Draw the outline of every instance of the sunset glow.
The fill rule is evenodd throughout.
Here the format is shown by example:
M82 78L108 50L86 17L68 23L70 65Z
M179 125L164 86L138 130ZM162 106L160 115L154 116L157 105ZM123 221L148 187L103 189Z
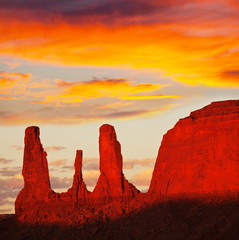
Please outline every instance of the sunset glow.
M71 182L75 149L83 149L86 160L85 178L89 186L93 187L98 176L98 134L98 127L104 123L114 124L117 132L119 128L122 134L118 137L121 143L125 159L125 173L129 179L143 190L147 189L153 166L152 159L156 159L158 148L163 134L173 126L179 118L186 116L191 111L217 100L238 99L239 95L239 5L237 0L164 0L160 1L132 0L106 0L62 1L2 0L0 4L0 123L1 135L0 142L2 151L0 155L0 193L4 196L0 203L0 212L12 211L13 199L22 184L21 173L24 128L31 125L40 125L44 139L43 143L48 147L48 158L53 185L62 190L66 189Z

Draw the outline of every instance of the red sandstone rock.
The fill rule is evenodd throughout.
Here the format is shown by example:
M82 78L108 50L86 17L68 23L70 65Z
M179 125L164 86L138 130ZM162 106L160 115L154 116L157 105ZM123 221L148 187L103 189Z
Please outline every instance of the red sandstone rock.
M113 127L109 125L103 125L100 129L100 166L101 174L93 194L88 191L82 177L82 151L78 150L76 154L75 163L75 172L72 186L66 193L55 193L50 186L48 166L46 157L47 155L43 148L39 138L40 132L38 127L28 127L25 132L25 144L23 166L22 174L24 178L24 187L19 193L15 203L16 215L24 215L24 219L27 219L28 222L34 222L40 217L42 222L46 221L53 222L69 214L71 215L76 209L81 208L86 205L104 204L114 198L129 199L137 195L139 192L135 187L126 180L122 172L122 158L120 145L116 138L116 135Z
M82 150L77 150L76 152L75 165L74 163L75 170L75 174L74 174L72 187L64 194L65 196L65 198L70 198L75 202L85 202L88 197L89 197L89 193L83 180L82 173Z
M106 124L100 127L99 147L100 157L100 176L92 195L93 198L102 199L102 200L110 198L125 196L130 198L136 195L139 191L131 184L126 180L122 171L122 161L121 148L120 144L117 140L116 134L113 126Z
M199 110L193 112L187 117L178 121L176 125L164 135L159 151L149 191L162 195L181 194L191 195L193 194L216 193L231 191L239 191L239 100L233 100L229 101L215 102Z
M40 132L38 127L33 126L27 128L25 132L25 144L23 166L22 173L24 180L24 187L19 194L17 198L15 203L16 209L16 213L21 212L24 208L28 208L33 202L40 201L48 201L53 192L50 185L49 176L48 165L46 157L47 155L43 148L39 138Z
M170 130L164 136L159 152L148 195L139 194L138 190L126 180L122 172L122 159L120 143L118 142L114 128L109 125L103 125L100 129L99 147L100 153L100 170L101 174L93 193L88 192L82 177L82 150L77 151L75 162L75 173L72 186L66 193L57 194L51 191L46 154L40 141L38 127L30 127L26 129L23 167L24 187L19 194L15 202L16 212L22 222L37 223L64 222L68 224L89 222L100 219L115 218L134 209L140 209L146 204L150 204L161 195L183 194L190 197L196 194L209 194L207 193L239 192L239 101L232 101L216 102L199 110L193 112L187 117L181 120Z

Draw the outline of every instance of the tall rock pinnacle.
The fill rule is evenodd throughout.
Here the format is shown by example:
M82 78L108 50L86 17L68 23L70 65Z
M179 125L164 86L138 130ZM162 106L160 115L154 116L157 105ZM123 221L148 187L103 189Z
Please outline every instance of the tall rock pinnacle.
M40 132L38 127L33 126L27 128L25 132L25 138L24 140L25 144L23 164L22 174L24 179L24 187L19 194L16 201L16 210L22 208L27 207L28 203L32 203L38 201L48 201L49 197L52 192L50 185L49 176L48 165L46 157L47 155L43 148L39 138Z
M157 160L155 166L149 192L165 195L176 194L190 194L218 193L230 191L239 191L239 104L239 100L229 100L231 101L214 102L207 106L199 110L193 112L187 117L178 121L176 125L164 135L158 154Z
M88 192L85 184L83 180L82 171L82 157L83 153L82 150L77 150L76 153L75 164L74 162L75 173L73 178L73 182L72 186L68 191L66 194L72 198L75 202L85 202L88 196L89 196L89 192Z
M121 148L120 144L117 140L116 134L113 126L106 124L100 127L99 147L100 157L100 176L96 186L93 192L93 198L105 199L124 196L128 197L132 197L139 192L135 187L126 180L122 171L122 161Z

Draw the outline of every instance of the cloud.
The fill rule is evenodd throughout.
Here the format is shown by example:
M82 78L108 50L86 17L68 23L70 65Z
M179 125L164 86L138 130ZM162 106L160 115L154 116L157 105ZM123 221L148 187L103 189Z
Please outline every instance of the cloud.
M15 160L12 160L4 158L0 158L0 163L3 164L7 164L12 162Z
M132 182L134 185L139 186L149 186L152 176L153 168L148 169L144 170L143 170L138 173L137 173L131 177L130 182Z
M150 105L147 109L142 109L141 104L135 107L137 110L120 111L120 109L116 109L104 111L100 110L97 105L95 107L91 105L88 106L87 104L81 107L75 106L66 108L54 108L51 112L47 109L32 109L27 111L15 112L4 111L0 112L0 124L5 125L34 124L34 125L43 124L80 124L88 122L94 122L102 120L113 119L120 119L122 120L127 119L131 119L154 116L170 109L176 106L176 104L172 104L162 103L163 107L154 108ZM147 108L147 106L144 107Z
M99 170L99 159L97 158L84 158L83 161L83 171L86 170Z
M103 105L98 107L98 109L111 109L128 106L134 104L133 102L127 102L119 101L121 102L116 102Z
M7 60L0 60L0 64L3 64L7 66L11 69L13 69L21 65L19 62L15 62Z
M44 151L60 151L66 149L66 147L62 146L47 146L43 148L46 150ZM16 150L22 151L24 148L23 146L19 145L13 145L10 147Z
M0 88L1 86L0 94L2 93L6 94L10 93L10 89L13 87L19 87L24 84L25 84L30 81L31 75L32 74L24 73L12 72L0 71Z
M232 86L236 84L237 82L239 85L239 70L225 70L227 71L223 71L220 75L221 78L223 79L227 79L228 86L229 85L231 85Z
M67 189L71 187L72 183L72 178L65 177L63 178L55 177L51 176L50 179L52 189Z
M10 146L10 147L16 150L21 151L25 148L24 147L20 145L14 145Z
M171 98L178 98L181 96L173 95L132 95L130 96L126 96L121 98L121 99L134 100L149 99L156 99Z
M77 27L73 24L68 24L62 20L57 21L57 24L50 25L40 21L21 21L16 19L7 21L7 25L4 30L5 34L0 35L0 41L1 45L0 50L2 54L34 60L63 65L84 66L109 66L141 68L153 68L164 74L174 80L189 84L195 85L218 86L228 86L226 80L219 77L216 73L224 71L224 66L230 69L236 69L239 58L239 54L235 52L226 56L220 54L238 46L238 17L231 15L229 9L225 7L204 3L201 8L202 14L198 14L198 3L183 5L189 15L184 22L179 21L164 23L143 25L139 24L120 26L106 26L101 24ZM82 101L82 96L76 94L78 86L68 86L68 92L59 95L64 98L64 94L79 102ZM196 19L191 12L192 7L196 15L210 18L212 10L220 15L221 9L226 12L224 16L214 16L214 19L208 19L204 21ZM203 7L208 8L208 15L203 12ZM39 29L38 31L28 32L29 28ZM1 26L5 25L7 19L3 19ZM178 15L184 18L183 14L178 10ZM13 29L10 34L6 29ZM238 86L238 82L234 82L234 86ZM170 9L177 12L175 8Z
M14 213L14 202L20 190L23 186L23 180L21 176L19 175L14 177L1 178L0 176L0 212L3 213Z
M48 146L44 148L46 151L60 151L66 149L66 147L62 146Z
M63 172L68 172L74 170L74 166L62 166L60 171Z
M191 17L201 13L202 13L202 7L205 13L211 10L209 4L215 3L214 9L219 5L215 0L196 0L192 1L186 0L179 0L175 1L169 0L164 0L158 1L154 0L150 1L144 0L117 0L77 1L73 0L67 1L60 1L54 0L48 1L44 0L40 1L35 1L25 0L24 4L18 0L13 0L10 2L6 0L2 0L0 3L0 7L2 8L2 14L6 15L15 13L14 16L22 20L26 20L30 18L37 20L41 19L48 23L63 20L68 23L72 24L85 25L99 23L108 25L125 24L142 24L163 23L179 21L183 19ZM19 14L22 12L26 13L23 15ZM199 16L202 18L205 16Z
M21 172L21 167L3 167L5 168L0 168L0 175L3 176L16 176L20 174Z
M35 80L33 76L29 73L8 72L4 71L0 71L0 99L10 100L13 99L23 100L29 102L39 102L43 101L45 96L50 93L53 93L55 90L55 82L47 79L40 79Z
M111 113L104 115L104 118L107 119L128 119L132 118L149 117L154 116L160 113L172 108L172 105L165 105L164 107L153 109L149 109L151 110L146 109L131 111L120 111Z
M133 85L128 79L119 79L94 80L81 82L72 82L58 81L57 87L64 87L62 93L56 96L48 96L45 98L49 101L55 100L53 101L72 102L81 102L85 99L90 99L106 97L111 97L123 98L129 95L138 93L151 92L162 88L162 84L141 84Z
M61 160L57 160L49 162L49 165L52 166L57 166L55 167L64 166L66 164L67 160L68 159L59 159Z
M21 175L17 175L19 176L4 178L0 178L0 189L1 191L18 190L23 187L23 180Z
M154 165L155 161L155 159L153 158L145 158L143 159L127 159L123 161L123 168L126 169L132 169L137 166L144 167L150 167Z

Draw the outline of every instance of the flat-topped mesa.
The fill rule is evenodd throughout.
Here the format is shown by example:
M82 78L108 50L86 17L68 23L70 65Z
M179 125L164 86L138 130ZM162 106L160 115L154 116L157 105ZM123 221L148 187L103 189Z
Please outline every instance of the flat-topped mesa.
M189 117L196 119L205 117L209 117L216 116L225 115L228 117L232 115L237 115L238 117L239 109L239 100L229 100L227 101L223 101L213 102L209 105L206 106L201 109L191 112Z
M16 207L16 212L21 212L25 207L29 207L29 204L38 201L48 201L50 196L53 192L50 185L49 176L48 165L46 157L47 155L42 146L39 135L41 134L39 128L35 126L30 126L25 131L25 137L24 141L25 143L23 165L22 173L24 180L24 187L19 194L17 198L15 203Z
M214 102L207 106L199 110L193 112L187 117L178 121L176 125L164 135L158 154L149 191L159 194L166 195L180 194L189 195L211 193L235 192L239 191L239 100L229 100L231 101Z
M99 147L100 157L100 173L101 173L95 188L91 196L96 199L103 200L111 199L117 197L124 197L131 198L138 194L139 192L133 185L126 180L122 171L122 161L121 148L120 144L117 140L116 134L113 126L106 124L100 127Z
M67 201L67 197L69 200L73 200L75 202L82 203L86 202L88 197L89 197L90 192L87 190L86 185L84 182L82 174L82 160L83 152L82 150L78 150L76 151L75 164L74 162L75 173L73 179L73 183L71 188L65 193L61 194L61 198L65 198Z

